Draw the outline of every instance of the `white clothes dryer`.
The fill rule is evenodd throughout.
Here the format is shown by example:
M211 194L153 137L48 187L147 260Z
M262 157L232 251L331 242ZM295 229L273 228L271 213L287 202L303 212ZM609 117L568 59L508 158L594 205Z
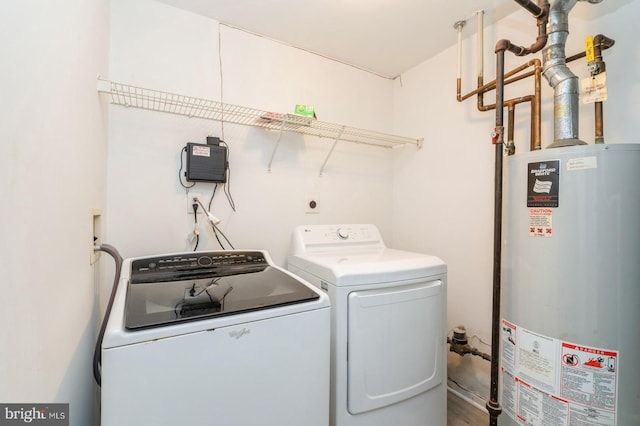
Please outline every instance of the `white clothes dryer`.
M102 344L101 426L218 426L240 426L257 425L274 426L327 425L329 414L329 332L330 309L327 295L285 270L274 265L265 251L215 251L169 254L125 260Z
M370 224L345 225L314 225L297 227L293 233L287 269L328 293L331 303L331 369L330 426L446 426L446 264L437 257L387 248L377 228Z

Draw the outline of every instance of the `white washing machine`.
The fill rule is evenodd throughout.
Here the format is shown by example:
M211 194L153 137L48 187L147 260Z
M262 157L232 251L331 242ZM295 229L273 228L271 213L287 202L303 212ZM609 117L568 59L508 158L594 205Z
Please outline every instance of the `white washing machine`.
M291 254L288 258L288 269L327 293L331 301L331 369L330 426L446 426L446 265L438 257L386 248L378 229L369 223L348 225L317 225L297 227L293 232Z
M329 337L330 306L327 295L273 264L265 251L216 251L165 255L124 260L120 281L102 345L101 426L181 425L186 426L237 426L260 425L274 426L327 425L329 420Z

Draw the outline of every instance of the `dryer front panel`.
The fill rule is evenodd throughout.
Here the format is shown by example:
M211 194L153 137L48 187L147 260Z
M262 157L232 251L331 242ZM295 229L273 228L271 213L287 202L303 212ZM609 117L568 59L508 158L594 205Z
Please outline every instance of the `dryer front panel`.
M348 299L348 411L352 414L362 413L402 401L427 391L443 382L441 342L444 338L444 314L445 294L443 281L438 280L404 286L351 292Z

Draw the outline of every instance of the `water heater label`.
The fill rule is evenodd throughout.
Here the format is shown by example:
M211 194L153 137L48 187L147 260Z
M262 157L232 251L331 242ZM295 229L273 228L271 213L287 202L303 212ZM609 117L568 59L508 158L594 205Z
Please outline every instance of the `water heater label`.
M616 426L618 367L618 351L610 350L577 344L556 339L533 332L503 319L502 324L502 403L504 411L519 424L532 426L545 425L571 425Z
M581 89L580 96L584 104L607 101L608 96L606 82L606 72L603 72L594 76L587 77L580 80L580 85Z
M550 160L552 161L537 162L528 164L527 191L527 207L559 207L559 189L560 167L560 160Z
M580 170L593 169L597 168L597 157L593 156L588 157L574 158L568 160L566 164L566 170L569 171Z

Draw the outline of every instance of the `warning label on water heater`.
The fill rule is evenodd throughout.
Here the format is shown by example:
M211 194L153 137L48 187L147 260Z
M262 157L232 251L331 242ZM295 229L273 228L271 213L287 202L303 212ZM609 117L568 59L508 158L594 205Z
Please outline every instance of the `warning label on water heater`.
M553 236L553 210L550 208L533 208L529 210L529 235L535 237L542 237L549 238Z
M520 425L534 426L553 425L616 426L618 367L618 351L609 350L576 344L556 339L527 330L503 319L502 324L502 403L504 411Z
M554 208L559 206L559 191L560 163L559 159L551 161L528 163L527 192L527 207L550 207Z

